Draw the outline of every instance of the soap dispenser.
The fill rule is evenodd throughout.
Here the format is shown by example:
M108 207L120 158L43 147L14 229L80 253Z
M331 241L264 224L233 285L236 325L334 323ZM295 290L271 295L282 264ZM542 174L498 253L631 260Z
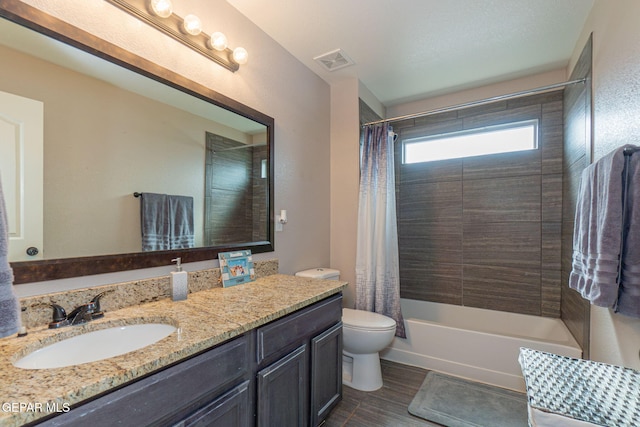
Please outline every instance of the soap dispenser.
M181 262L181 258L179 257L171 260L171 261L176 263L176 271L172 271L170 276L171 284L172 297L173 301L187 300L188 286L188 273L182 270Z

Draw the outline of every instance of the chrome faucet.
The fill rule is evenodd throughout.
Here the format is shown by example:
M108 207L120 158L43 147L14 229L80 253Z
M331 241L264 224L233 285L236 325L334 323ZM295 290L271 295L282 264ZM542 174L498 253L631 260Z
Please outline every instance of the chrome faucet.
M67 315L65 309L59 305L55 304L49 304L53 309L53 315L52 322L49 323L49 328L52 329L59 328L65 326L82 324L103 317L105 313L101 310L100 303L100 298L108 293L113 292L112 290L101 293L95 296L89 303L81 305L77 307Z

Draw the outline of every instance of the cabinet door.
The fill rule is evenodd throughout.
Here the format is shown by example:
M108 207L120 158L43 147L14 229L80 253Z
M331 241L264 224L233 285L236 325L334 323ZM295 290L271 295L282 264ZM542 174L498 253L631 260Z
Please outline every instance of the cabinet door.
M258 400L257 417L257 423L258 427L272 426L276 427L291 426L305 426L308 419L308 401L309 395L307 353L307 345L305 344L257 373Z
M250 404L249 381L246 381L223 395L180 423L176 424L176 427L200 427L209 426L232 427L248 427L252 425L252 412L249 406Z
M335 325L311 340L311 426L317 426L324 420L332 409L338 404L342 397L342 321Z

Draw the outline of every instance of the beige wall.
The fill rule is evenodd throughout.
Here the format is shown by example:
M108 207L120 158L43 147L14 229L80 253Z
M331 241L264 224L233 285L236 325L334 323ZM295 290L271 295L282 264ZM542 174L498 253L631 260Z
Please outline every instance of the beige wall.
M279 258L281 273L291 273L314 266L329 265L330 259L329 203L330 167L330 87L325 82L298 61L224 0L193 1L187 0L181 3L200 16L207 32L221 30L227 35L231 47L242 46L249 51L249 62L234 73L219 66L102 0L25 0L24 2L109 41L266 114L275 118L275 211L287 209L289 221L282 232L276 232L275 253L261 254L257 259ZM100 282L99 278L86 278L85 285ZM186 11L175 10L184 17Z
M574 50L571 66L575 63L590 33L593 33L593 100L594 160L598 159L612 150L627 143L640 144L640 52L640 29L637 18L640 14L640 3L636 0L621 0L615 1L597 0ZM609 309L591 306L591 358L596 360L640 369L639 351L640 347L640 320L616 314Z
M359 84L355 78L332 84L331 91L331 233L331 251L330 266L341 271L341 279L349 282L350 285L344 293L345 301L345 306L352 307L354 303L355 265L357 229L359 180L359 104L358 100Z

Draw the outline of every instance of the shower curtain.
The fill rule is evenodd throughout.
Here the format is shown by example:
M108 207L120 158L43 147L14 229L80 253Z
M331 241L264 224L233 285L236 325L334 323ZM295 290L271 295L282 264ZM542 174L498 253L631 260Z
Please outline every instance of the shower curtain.
M392 128L386 124L365 127L361 135L360 148L360 183L357 240L356 273L356 309L376 312L392 318L396 321L396 336L406 338L400 306L399 268L395 192L394 161L394 134Z

